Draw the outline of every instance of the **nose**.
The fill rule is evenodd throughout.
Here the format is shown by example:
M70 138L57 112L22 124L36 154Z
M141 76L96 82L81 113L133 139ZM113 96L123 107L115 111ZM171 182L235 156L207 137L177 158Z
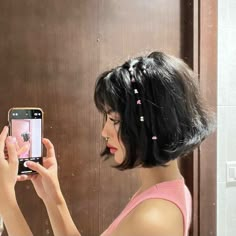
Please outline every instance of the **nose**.
M101 134L103 138L106 138L111 136L109 131L108 122L106 121L102 130Z

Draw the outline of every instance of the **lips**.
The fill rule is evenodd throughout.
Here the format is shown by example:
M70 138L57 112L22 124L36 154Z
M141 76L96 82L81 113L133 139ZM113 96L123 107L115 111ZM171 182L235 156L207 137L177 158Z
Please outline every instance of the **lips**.
M108 144L107 147L110 149L110 153L113 154L117 151L117 148L114 147Z

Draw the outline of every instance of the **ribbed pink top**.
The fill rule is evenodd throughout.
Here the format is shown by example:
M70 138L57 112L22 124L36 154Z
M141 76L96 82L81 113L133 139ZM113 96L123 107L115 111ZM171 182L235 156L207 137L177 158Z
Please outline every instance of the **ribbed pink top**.
M163 182L155 185L151 187L143 192L137 195L135 194L133 197L121 213L113 222L108 228L101 236L107 236L111 234L116 228L122 220L126 216L139 204L145 200L150 199L162 199L167 200L175 204L181 211L183 216L184 224L184 236L188 236L188 233L191 222L192 210L192 200L191 195L187 187L183 178L179 179L171 181Z

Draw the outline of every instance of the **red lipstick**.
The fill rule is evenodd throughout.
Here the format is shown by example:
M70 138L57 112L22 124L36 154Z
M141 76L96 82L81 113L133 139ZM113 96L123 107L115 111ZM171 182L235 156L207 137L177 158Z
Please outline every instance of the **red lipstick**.
M110 153L113 154L117 151L117 148L114 147L108 144L107 143L107 147L110 149Z

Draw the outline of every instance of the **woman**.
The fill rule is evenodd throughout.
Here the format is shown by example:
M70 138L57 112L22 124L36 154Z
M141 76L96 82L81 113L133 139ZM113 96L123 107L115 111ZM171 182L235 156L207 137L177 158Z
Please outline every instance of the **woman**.
M113 156L117 164L115 168L122 170L135 168L139 171L142 185L121 213L102 235L143 236L187 236L191 220L191 196L177 165L177 158L186 155L199 145L214 129L214 121L204 107L201 100L193 73L185 63L179 59L160 52L153 52L149 56L132 59L120 66L104 73L97 80L94 97L98 110L104 114L105 120L102 135L108 144L101 155L106 157ZM28 167L38 172L38 175L18 177L21 181L31 179L38 195L43 200L49 215L54 234L63 236L81 235L72 220L60 189L57 172L57 164L52 143L46 139L42 139L47 151L47 155L44 159L44 166L31 162L27 162ZM0 193L0 210L7 228L9 235L26 236L32 234L23 217L16 202L14 188L17 177L17 157L13 137L7 137L7 127L1 132L0 143L2 152L6 140L9 156L8 161L4 159L3 152L0 161L0 184L4 191ZM14 218L10 221L10 216Z

